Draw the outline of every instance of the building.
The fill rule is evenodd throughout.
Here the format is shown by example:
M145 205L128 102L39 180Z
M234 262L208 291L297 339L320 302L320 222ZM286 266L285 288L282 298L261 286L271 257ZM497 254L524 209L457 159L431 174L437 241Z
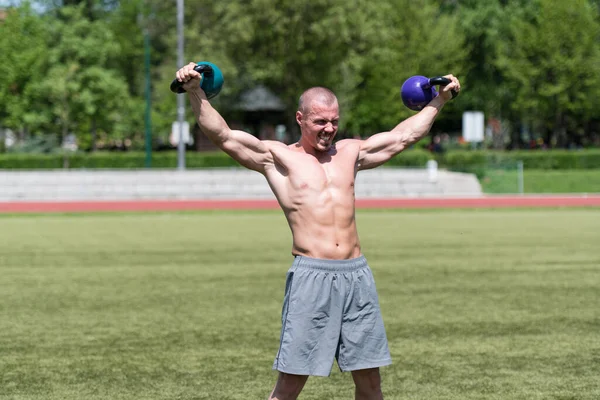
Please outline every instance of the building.
M286 122L286 107L283 101L269 89L262 85L258 85L242 93L237 101L232 108L231 113L231 118L227 118L229 126L233 129L239 129L250 133L262 140L278 140L288 144L290 139ZM196 126L194 130L194 137L195 147L197 151L215 150L216 148L205 135L202 134Z

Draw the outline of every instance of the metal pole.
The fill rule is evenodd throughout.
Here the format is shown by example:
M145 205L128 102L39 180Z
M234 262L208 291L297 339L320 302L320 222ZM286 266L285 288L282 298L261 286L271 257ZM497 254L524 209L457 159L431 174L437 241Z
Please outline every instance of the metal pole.
M177 170L185 170L185 153L184 132L185 110L185 94L177 94L177 110L179 130L178 153L178 161ZM178 69L184 66L184 36L183 32L184 16L184 0L177 0L177 25L178 47L178 57L177 55Z
M145 164L146 168L150 168L151 166L152 140L151 129L151 90L150 67L150 50L149 35L147 29L144 29L145 64L145 73L146 85L145 89L146 101L145 124L145 145L146 153Z
M524 165L523 161L518 161L518 186L519 194L524 194Z

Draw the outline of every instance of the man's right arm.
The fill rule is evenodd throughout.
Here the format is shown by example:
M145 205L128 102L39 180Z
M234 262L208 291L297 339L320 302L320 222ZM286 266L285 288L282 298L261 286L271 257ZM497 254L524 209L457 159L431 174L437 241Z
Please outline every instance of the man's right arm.
M200 85L200 74L192 69L197 64L191 63L177 72L177 79L184 82L183 88L187 91L196 120L202 132L217 146L245 167L263 173L268 165L273 165L273 157L266 144L251 134L237 130L231 130L227 123L217 111L212 107Z

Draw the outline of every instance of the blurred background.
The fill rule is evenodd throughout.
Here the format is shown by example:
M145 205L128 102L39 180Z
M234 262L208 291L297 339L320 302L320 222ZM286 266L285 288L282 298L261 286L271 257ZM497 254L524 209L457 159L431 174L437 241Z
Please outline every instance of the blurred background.
M193 114L186 103L185 157L178 149L179 138L177 96L168 90L182 55L184 62L210 61L218 65L226 78L222 92L212 102L233 128L245 130L260 138L292 143L300 137L294 119L299 93L313 85L328 86L338 94L343 112L338 137L365 137L391 128L414 113L401 103L400 86L412 75L436 76L451 73L460 78L463 89L460 97L446 106L428 137L390 162L388 166L434 171L424 176L428 182L438 179L434 168L475 176L481 193L600 193L600 0L378 0L260 0L110 1L91 0L1 1L0 5L0 170L176 169L181 158L186 169L237 167L235 162L215 149L194 124ZM468 117L475 115L476 126L467 131ZM178 9L183 10L182 34L178 28ZM405 189L396 195L422 193Z

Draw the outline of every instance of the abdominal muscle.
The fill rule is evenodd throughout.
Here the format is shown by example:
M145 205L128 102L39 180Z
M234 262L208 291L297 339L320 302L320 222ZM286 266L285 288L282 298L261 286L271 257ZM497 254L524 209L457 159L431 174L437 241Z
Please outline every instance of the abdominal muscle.
M314 258L342 260L359 257L361 252L355 220L354 188L355 172L354 168L358 154L358 147L351 142L339 144L333 151L318 157L304 154L293 144L288 147L274 146L270 149L276 161L275 167L267 170L266 177L286 217L292 232L293 240L292 254Z
M307 193L296 193L292 207L286 207L282 204L287 219L292 232L293 240L292 254L301 255L313 258L328 259L350 259L360 256L361 252L355 221L354 210L354 195L336 193L336 190L331 189L318 193L309 190Z

